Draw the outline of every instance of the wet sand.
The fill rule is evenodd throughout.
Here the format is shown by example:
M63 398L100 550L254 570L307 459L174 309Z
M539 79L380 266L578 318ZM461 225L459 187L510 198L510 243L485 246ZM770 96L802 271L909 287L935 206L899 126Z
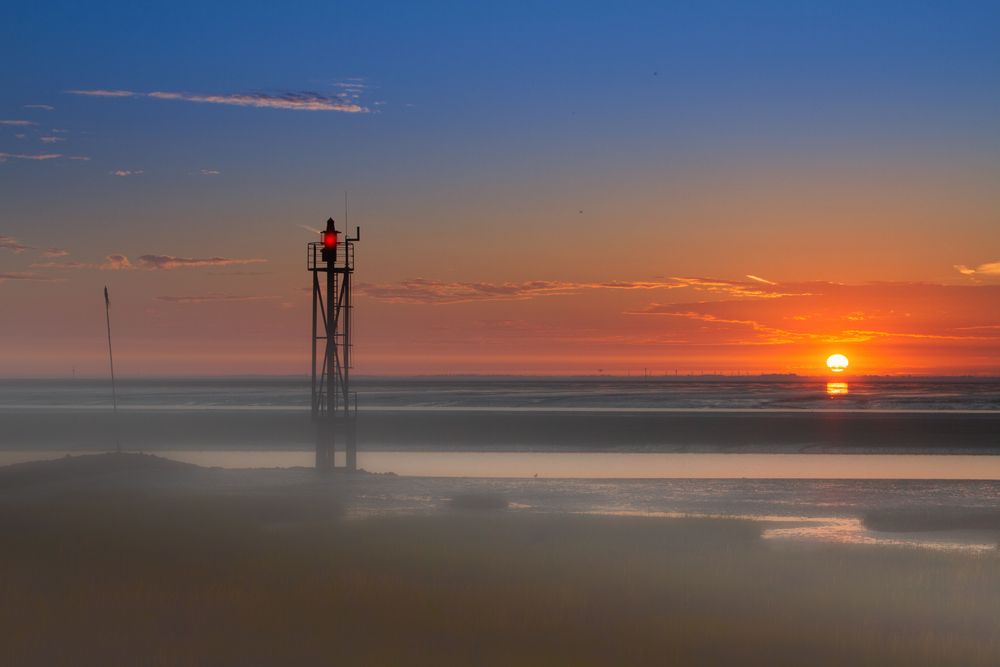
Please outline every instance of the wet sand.
M734 520L602 516L518 511L509 488L499 481L406 479L388 475L322 476L310 470L210 470L143 455L83 457L0 468L0 564L4 573L5 604L0 609L0 661L4 664L435 664L542 664L995 665L1000 659L1000 558L995 554L942 553L908 548L783 543L765 540L759 523ZM357 509L385 507L387 496L405 502L409 494L435 497L434 511L365 514Z

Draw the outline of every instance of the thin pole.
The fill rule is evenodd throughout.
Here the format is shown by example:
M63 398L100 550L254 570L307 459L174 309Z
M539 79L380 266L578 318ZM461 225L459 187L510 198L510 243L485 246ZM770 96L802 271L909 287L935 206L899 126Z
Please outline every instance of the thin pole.
M350 381L350 359L352 343L351 338L351 280L352 270L350 254L351 242L345 240L345 269L343 277L344 310L343 359L344 366L343 377L344 422L347 426L346 459L346 466L349 472L355 472L357 468L355 422L351 420L349 403Z
M320 288L317 273L315 270L315 249L310 246L313 257L314 266L312 271L313 283L312 308L312 347L311 354L312 358L311 371L311 415L313 420L317 419L318 415L317 380L316 366L317 348L317 304L319 298L318 294Z
M110 305L107 285L104 289L104 294L106 306L106 318L108 341L110 370L111 376L113 404L113 419L115 434L116 452L121 454L121 447L118 422L117 413L117 404L116 385L114 369L111 339L110 314L109 315Z

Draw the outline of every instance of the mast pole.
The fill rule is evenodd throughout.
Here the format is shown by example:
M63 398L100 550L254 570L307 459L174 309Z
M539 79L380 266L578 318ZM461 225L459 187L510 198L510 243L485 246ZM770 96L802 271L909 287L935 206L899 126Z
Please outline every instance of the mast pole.
M110 316L110 306L109 295L107 286L104 286L104 293L106 308L106 319L110 369L112 390L113 406L113 420L115 435L116 453L121 453L121 448L120 437L117 413L117 397L111 337Z

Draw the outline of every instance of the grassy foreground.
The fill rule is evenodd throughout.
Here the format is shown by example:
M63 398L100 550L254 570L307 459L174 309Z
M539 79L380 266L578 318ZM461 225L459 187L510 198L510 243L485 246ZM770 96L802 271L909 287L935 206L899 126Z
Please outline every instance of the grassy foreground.
M503 512L447 513L438 516L343 520L332 507L305 496L194 493L160 496L90 489L0 503L0 566L4 602L0 607L0 664L286 665L353 664L386 665L598 665L621 664L694 665L997 665L1000 661L1000 560L995 556L951 555L900 549L834 547L776 548L759 540L757 526L741 522L536 515Z

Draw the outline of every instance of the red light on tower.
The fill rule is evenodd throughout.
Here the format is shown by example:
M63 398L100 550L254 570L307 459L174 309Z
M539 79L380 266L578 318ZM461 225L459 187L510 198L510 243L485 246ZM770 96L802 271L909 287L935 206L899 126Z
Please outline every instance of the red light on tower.
M329 263L336 261L336 249L338 242L338 232L335 228L334 219L328 219L326 229L322 232L323 254L323 260Z

